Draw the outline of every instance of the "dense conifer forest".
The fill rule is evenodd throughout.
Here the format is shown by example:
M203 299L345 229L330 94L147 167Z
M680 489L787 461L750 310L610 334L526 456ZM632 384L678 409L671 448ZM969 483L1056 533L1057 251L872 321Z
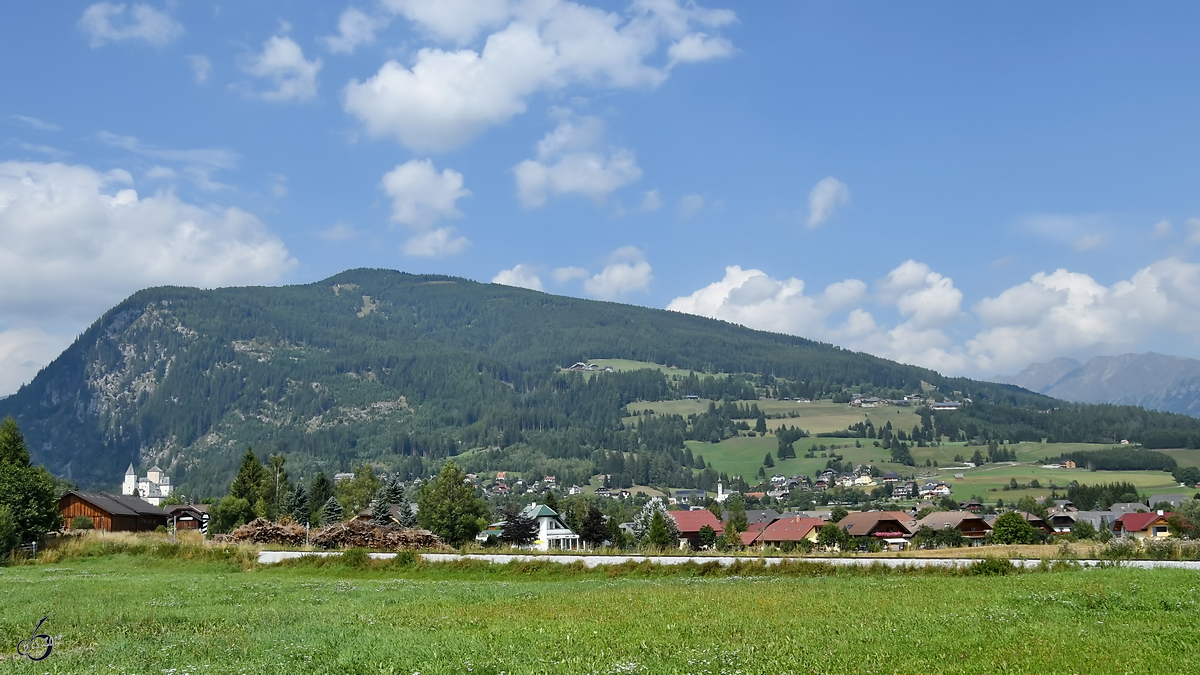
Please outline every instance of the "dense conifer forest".
M761 415L752 402L767 397L849 398L852 393L895 398L909 392L972 401L960 411L934 413L922 433L957 438L1110 442L1128 439L1154 448L1200 443L1200 420L1128 407L1070 405L1012 386L956 378L792 336L755 331L718 321L663 310L573 298L450 277L359 269L309 285L203 290L170 287L141 290L109 311L27 386L0 402L0 414L17 417L36 461L86 487L115 487L129 462L142 469L157 462L189 496L223 495L249 444L261 455L285 454L293 476L350 471L364 461L401 474L429 476L446 456L458 456L467 470L507 470L556 475L564 483L582 483L599 472L629 483L711 488L718 477L683 444L685 440L720 441ZM688 397L718 401L698 416L659 415L629 418L626 403ZM595 357L630 359L669 367L627 372L568 372L563 367ZM804 431L790 430L789 443Z

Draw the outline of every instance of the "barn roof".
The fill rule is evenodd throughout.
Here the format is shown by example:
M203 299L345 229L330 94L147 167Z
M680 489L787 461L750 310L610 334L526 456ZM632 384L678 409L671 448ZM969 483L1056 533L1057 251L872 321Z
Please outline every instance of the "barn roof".
M167 513L138 497L103 492L91 493L76 491L70 491L64 495L64 498L72 495L100 510L115 516L128 516L149 515L166 517Z

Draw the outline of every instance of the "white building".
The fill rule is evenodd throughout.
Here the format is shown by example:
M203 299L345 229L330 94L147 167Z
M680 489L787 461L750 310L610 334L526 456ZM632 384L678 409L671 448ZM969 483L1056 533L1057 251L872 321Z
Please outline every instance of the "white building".
M159 506L163 500L170 495L171 487L170 480L159 467L155 466L150 469L145 477L138 478L132 464L130 464L125 474L122 489L122 495L137 495L154 506Z
M533 520L537 523L537 533L533 542L529 548L542 551L561 550L575 550L580 548L580 537L564 524L557 512L545 505L535 503L528 506L522 511L522 515ZM476 537L476 541L485 542L488 537L494 536L498 537L504 529L504 520L492 524L483 532Z

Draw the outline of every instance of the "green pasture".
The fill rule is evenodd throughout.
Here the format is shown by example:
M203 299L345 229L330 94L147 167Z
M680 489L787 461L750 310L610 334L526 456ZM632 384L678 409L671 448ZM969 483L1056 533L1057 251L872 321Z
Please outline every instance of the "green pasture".
M1115 569L1038 572L1006 576L964 576L837 571L789 576L747 574L700 576L701 568L671 573L632 569L620 574L533 566L352 569L341 564L243 569L224 564L138 558L121 555L0 569L0 671L37 674L118 673L404 673L439 674L626 673L1038 673L1185 672L1200 658L1200 590L1192 571ZM15 645L48 613L43 630L64 640L46 660L35 664L15 655Z
M769 415L789 415L795 413L795 417L767 420L768 428L773 430L784 424L793 427L797 426L813 434L834 432L847 429L850 425L870 419L874 425L881 428L890 421L895 431L903 430L907 433L920 423L920 418L912 407L885 407L864 409L827 401L804 403L794 401L761 400L757 401L738 401L743 405L757 404L760 410ZM708 410L711 401L707 399L691 400L680 400L632 403L627 406L629 412L652 410L660 414L678 414L684 416L702 413Z
M1180 466L1200 466L1200 449L1168 449L1159 451L1174 457L1177 462Z
M694 372L699 377L710 376L723 376L724 374L707 373L646 362L622 359L591 359L587 363L596 365L602 370L608 366L619 372L642 370L648 369L661 371L669 376L676 376L685 377Z

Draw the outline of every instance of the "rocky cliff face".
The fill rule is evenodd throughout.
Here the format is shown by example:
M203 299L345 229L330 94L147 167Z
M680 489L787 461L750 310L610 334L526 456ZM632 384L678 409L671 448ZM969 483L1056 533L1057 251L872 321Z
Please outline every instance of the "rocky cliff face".
M1135 405L1157 410L1200 416L1200 360L1154 353L1094 357L1082 364L1072 359L1061 358L1045 363L1031 365L1017 375L996 378L992 381L1016 385L1060 399L1078 402Z

